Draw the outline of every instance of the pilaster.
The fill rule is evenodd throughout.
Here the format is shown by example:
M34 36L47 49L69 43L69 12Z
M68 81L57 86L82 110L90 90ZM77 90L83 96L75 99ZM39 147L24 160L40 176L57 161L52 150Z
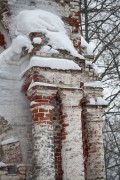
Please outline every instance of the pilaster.
M84 145L84 149L85 163L86 179L89 180L105 180L105 172L104 157L103 140L103 136L102 131L104 120L103 122L102 117L104 110L104 109L107 105L106 106L105 101L97 101L99 96L100 99L102 99L102 95L101 97L102 92L102 88L100 87L84 87L84 92L85 100L83 103L82 109L83 109L82 113L83 119L83 123L84 139L83 137Z
M56 93L56 90L51 90L47 91L45 87L37 86L34 87L28 90L27 95L31 102L30 104L30 108L32 113L32 127L33 147L33 179L36 180L54 180L55 178L55 165L54 142L53 130L52 115L52 111L54 107L52 104L52 99Z
M61 93L62 109L61 121L62 127L62 164L64 173L63 176L63 180L67 180L67 179L71 180L75 179L76 180L83 180L85 179L84 174L84 163L83 150L82 135L81 116L81 108L79 105L79 103L82 97L82 91L80 90L71 90L61 89Z

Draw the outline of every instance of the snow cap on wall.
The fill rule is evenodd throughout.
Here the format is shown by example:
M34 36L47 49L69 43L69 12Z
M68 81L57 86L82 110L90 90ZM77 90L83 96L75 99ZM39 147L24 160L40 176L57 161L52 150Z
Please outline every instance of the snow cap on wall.
M11 144L12 143L19 142L19 140L15 137L10 137L6 139L1 142L1 145Z
M27 36L21 35L17 36L16 38L14 38L10 47L0 54L0 61L1 63L2 59L7 60L9 60L13 58L13 60L15 55L20 55L22 51L23 46L24 47L29 51L27 52L32 52L30 51L34 48L33 47L30 40Z
M40 52L42 51L46 51L46 48L51 47L52 48L48 51L52 54L53 53L59 53L59 49L66 50L73 56L82 59L84 59L84 57L78 53L76 49L75 49L71 40L70 40L64 27L64 24L60 17L50 12L42 10L38 9L40 10L25 10L20 12L16 18L15 16L16 27L15 32L16 30L16 37L12 42L11 46L2 53L1 52L0 59L0 73L2 73L8 71L7 64L9 61L14 60L18 60L20 59L23 47L24 47L28 50L28 54L32 49L33 48L31 40L29 38L29 34L32 32L40 32L44 34L48 40L44 46L41 46ZM42 39L38 38L34 39L33 38L33 43L37 43L40 44ZM70 64L72 70L76 67L75 64Z
M31 33L32 32L39 32L43 33L47 37L49 41L48 44L51 45L52 48L57 49L67 50L72 55L81 59L84 59L84 57L78 53L76 49L75 49L71 40L70 40L64 27L64 24L60 17L50 12L39 9L40 10L27 10L21 11L18 15L16 19L17 24L16 25L16 34L18 35L22 34L23 35L27 35Z
M92 42L88 43L86 41L82 35L81 37L81 46L83 50L83 54L88 55L93 55L94 46L95 46Z
M35 57L32 57L28 66L24 71L22 74L22 75L28 70L33 67L46 67L51 69L66 70L81 70L81 66L80 68L76 63L71 60L64 59L52 58L46 58L34 56Z
M99 81L95 81L93 82L88 82L84 83L84 86L87 87L102 88L102 83Z
M94 99L95 98L90 98L89 101L89 103L87 104L92 105L105 106L109 105L108 104L108 102L101 97L97 97Z

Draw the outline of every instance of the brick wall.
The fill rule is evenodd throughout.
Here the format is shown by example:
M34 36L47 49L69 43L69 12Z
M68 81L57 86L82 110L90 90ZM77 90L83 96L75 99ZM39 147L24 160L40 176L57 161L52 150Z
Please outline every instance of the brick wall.
M88 180L92 180L93 178L97 180L98 179L105 179L105 173L104 158L103 139L102 131L103 125L102 115L104 110L105 107L106 109L106 106L98 105L90 105L86 102L90 99L88 98L93 98L100 97L102 93L102 88L94 87L84 87L84 96L86 100L84 101L83 102L83 111L82 115L84 120L83 123L84 135L83 139L84 143L84 152L85 160L86 178ZM92 76L92 81L94 81L94 76ZM90 71L89 69L88 73Z
M102 132L103 124L102 117L103 111L102 107L95 107L91 106L90 108L89 105L86 109L85 116L86 122L85 126L86 132L86 169L86 176L87 180L92 180L94 176L94 179L105 179L105 173L104 158L103 141L103 137Z
M46 179L50 180L55 178L55 167L54 160L55 162L54 151L54 137L53 133L52 114L52 110L54 107L52 104L52 99L56 93L56 90L54 93L54 90L46 91L46 89L39 87L36 89L35 87L33 90L29 91L28 96L31 101L31 108L33 120L32 132L33 132L33 178L34 179L36 180L39 179L43 180Z
M63 179L76 179L81 180L85 178L84 175L83 155L83 149L82 136L81 117L81 109L79 105L79 103L82 97L82 93L81 90L72 90L74 89L67 90L63 88L61 91L62 109L62 128L63 132L62 139L62 163L64 172L63 177Z
M95 89L91 87L88 88L84 87L84 82L89 82L94 81L99 79L97 75L94 72L90 65L85 65L85 62L70 56L71 55L66 55L66 52L62 52L56 56L59 58L68 58L74 61L81 66L83 71L54 69L37 67L33 67L28 70L24 75L25 79L24 83L22 87L22 91L25 92L30 100L33 107L40 106L38 107L45 110L41 113L37 112L37 117L32 110L33 119L37 124L39 128L43 122L46 124L46 132L48 132L49 127L51 124L51 134L53 131L52 138L50 134L50 136L53 140L52 144L54 148L52 149L53 153L52 159L49 158L48 164L54 161L54 168L52 165L51 168L48 166L45 167L47 173L48 171L50 176L51 175L50 171L54 172L52 178L57 179L71 180L76 179L80 180L85 179L89 180L96 179L105 179L104 168L104 155L103 151L102 132L102 122L100 117L102 112L98 110L98 116L94 115L97 113L92 110L97 106L93 106L90 114L88 111L87 100L92 97L101 96L102 89ZM41 159L41 167L40 164L33 172L35 178L44 178L50 179L44 172L44 175L39 173L44 166L45 160ZM40 148L41 141L36 141L38 149L33 151L34 157L35 159L39 159L43 158L39 156ZM33 82L38 82L51 83L51 86L44 86L39 84L35 86L28 90L29 85ZM52 57L52 55L48 55L45 53L38 53L36 45L31 55L35 55L45 57ZM45 116L49 113L43 108L47 107L49 111L48 102L53 106L53 112L49 114L49 118ZM31 36L43 36L38 33L32 33L30 38L34 38ZM49 156L48 152L44 152L47 156ZM34 131L33 136L38 133ZM42 103L46 106L41 107ZM36 161L34 166L35 168L37 164ZM100 119L96 122L96 118ZM94 170L90 169L94 166ZM91 138L93 142L90 141L90 137ZM97 149L99 149L99 154L97 150ZM58 147L58 152L56 152ZM85 114L87 111L87 115ZM49 154L51 150L50 148Z
M79 6L80 0L69 1L63 0L45 0L33 1L35 2L35 6L33 2L33 5L30 0L18 0L14 3L8 3L9 5L10 12L12 13L12 17L14 18L14 14L20 12L21 10L28 9L32 9L39 8L47 10L57 14L61 16L61 17L65 23L65 27L68 34L71 39L72 40L75 47L79 52L81 52L80 43L80 8ZM14 35L13 31L11 29L10 31L12 38ZM12 27L14 27L14 24L12 24Z
M85 65L85 61L74 57L64 50L57 55L38 52L39 46L34 44L34 48L30 56L27 56L27 51L23 51L24 58L21 58L19 62L11 62L10 66L6 68L7 73L10 73L10 77L6 79L4 74L2 78L0 86L1 92L0 99L1 97L0 112L12 125L15 131L14 135L19 137L22 154L22 163L27 164L18 167L16 177L6 176L4 174L8 169L2 169L2 174L1 179L4 180L10 179L21 180L25 179L44 180L74 180L93 180L91 179L97 180L101 179L105 180L104 171L104 158L102 136L102 125L101 116L103 111L102 107L90 106L87 103L88 98L101 95L102 89L85 88L83 82L88 82L98 80L98 78L91 67ZM80 21L79 0L70 1L56 0L57 1L46 0L36 1L37 5L34 7L34 3L29 7L30 1L17 0L13 5L9 3L9 7L12 14L11 19L15 16L14 12L16 13L24 9L34 9L39 7L48 8L49 11L55 12L61 16L65 24L65 27L76 49L81 53L80 40ZM29 64L29 58L34 55L42 57L55 57L73 60L82 67L82 71L78 70L66 70L35 67L28 70L20 80L17 75L26 68L27 64ZM19 150L12 151L12 145L4 147L5 151L8 147L10 153L6 153L5 160L7 156L12 158L12 152L18 163L21 159L16 155L19 154ZM54 85L47 86L38 85L28 89L29 85L33 82L39 82L50 83ZM33 32L30 36L31 40L35 37L41 36L43 43L47 43L47 39L42 35L44 34ZM33 166L33 178L31 175L31 162ZM22 92L24 92L27 97L27 99L20 91L22 85ZM15 148L19 144L13 144ZM11 30L11 35L14 35ZM12 27L14 29L14 23ZM30 105L30 111L29 108L29 103Z
M0 148L0 179L5 180L13 180L11 179L18 180L23 180L29 178L30 180L31 176L31 167L23 164L23 158L20 143L14 135L14 131L12 127L8 122L8 121L3 118L5 117L0 116L0 143L1 141Z
M74 85L77 85L78 82L77 77L79 72L73 71L74 72L68 71L69 72L57 70L53 71L48 68L45 72L44 69L35 67L26 73L26 78L35 79L35 74L39 75L39 79L37 76L37 82L41 82L41 74L42 76L42 81L47 82L48 76L51 83L56 83L58 84L62 81L60 93L57 87L47 87L37 86L33 87L27 91L27 95L31 102L31 108L33 120L35 127L33 125L33 132L34 140L33 157L39 160L41 164L36 168L41 172L41 168L45 167L46 172L52 171L53 176L54 175L55 180L69 178L74 179L72 178L84 179L84 171L82 149L82 145L81 124L81 109L79 105L80 99L82 98L83 94L79 87L78 83L78 88L74 88ZM51 137L53 140L51 146L47 150L43 156L42 151L40 147L42 143L41 140L39 142L39 137L37 138L40 134L45 138L44 136ZM48 163L49 164L54 162L55 167L51 166L55 171L55 175L50 167L46 165L45 159L41 159L46 156L50 156ZM35 128L43 126L43 123L46 128L43 130L51 134L42 135L41 130L36 133ZM39 174L34 170L35 177L33 177L37 179L39 177L45 179L45 178L49 179L46 173ZM26 84L32 81L26 80L22 90L26 90ZM49 153L53 150L54 158L53 160ZM51 110L48 110L50 106ZM36 165L39 162L35 162ZM80 171L77 169L81 169ZM36 147L38 148L34 149Z

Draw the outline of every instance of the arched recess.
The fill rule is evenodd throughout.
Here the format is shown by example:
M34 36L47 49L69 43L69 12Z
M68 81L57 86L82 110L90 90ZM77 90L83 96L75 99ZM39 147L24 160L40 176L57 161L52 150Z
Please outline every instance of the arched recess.
M62 151L61 153L62 149L62 131L61 114L62 116L61 103L60 94L57 92L56 96L52 99L52 103L54 107L54 109L52 111L52 116L53 128L54 144L55 161L55 179L58 180L58 179L61 180L63 179L63 175L62 162Z

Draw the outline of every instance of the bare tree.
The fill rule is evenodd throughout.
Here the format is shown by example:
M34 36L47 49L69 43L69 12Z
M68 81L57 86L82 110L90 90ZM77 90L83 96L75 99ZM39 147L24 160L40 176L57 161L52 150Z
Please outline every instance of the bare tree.
M105 161L106 163L106 179L111 180L120 180L120 59L120 31L120 0L81 0L81 5L80 10L81 8L82 30L82 34L85 38L88 43L92 41L97 45L94 50L95 58L94 62L98 64L98 66L104 70L101 76L102 81L105 87L109 89L108 95L106 95L106 99L108 100L109 104L108 108L104 115L105 117L105 125L103 130L104 134Z

